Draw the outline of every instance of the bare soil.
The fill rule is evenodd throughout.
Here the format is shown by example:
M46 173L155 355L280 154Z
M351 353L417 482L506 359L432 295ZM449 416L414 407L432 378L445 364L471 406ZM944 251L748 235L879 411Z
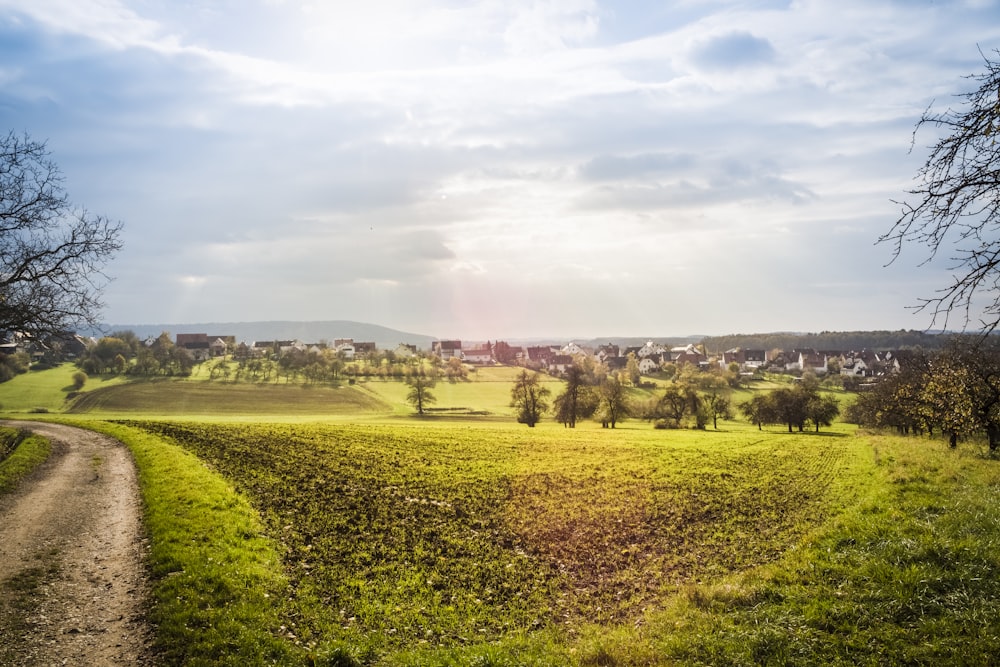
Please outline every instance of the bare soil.
M12 493L0 498L0 665L154 665L151 647L152 631L146 620L149 586L145 563L146 542L141 523L141 505L134 464L126 446L106 436L63 425L7 421L2 424L16 428L25 427L51 440L53 455Z

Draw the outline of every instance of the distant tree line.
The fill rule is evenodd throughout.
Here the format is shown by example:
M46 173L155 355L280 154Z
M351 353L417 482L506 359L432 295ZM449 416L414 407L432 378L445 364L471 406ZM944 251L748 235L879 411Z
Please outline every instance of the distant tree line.
M942 349L952 336L945 334L933 334L922 331L906 330L890 331L826 332L802 334L788 333L774 333L745 335L741 334L707 337L702 341L707 351L720 352L739 347L746 349L780 350L807 349L847 351L864 349L881 350L908 349L920 348L928 350Z

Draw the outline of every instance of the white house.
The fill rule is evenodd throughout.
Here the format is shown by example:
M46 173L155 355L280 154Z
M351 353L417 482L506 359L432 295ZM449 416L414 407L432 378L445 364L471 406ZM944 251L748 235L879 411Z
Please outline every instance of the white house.
M480 348L472 348L462 351L462 356L465 362L473 364L490 364L493 360L492 350L488 347L482 347Z
M652 341L648 341L636 352L637 356L641 359L648 357L658 357L667 352L667 348L663 345Z
M638 364L640 373L646 375L657 371L660 367L656 360L652 357L647 356L641 359Z

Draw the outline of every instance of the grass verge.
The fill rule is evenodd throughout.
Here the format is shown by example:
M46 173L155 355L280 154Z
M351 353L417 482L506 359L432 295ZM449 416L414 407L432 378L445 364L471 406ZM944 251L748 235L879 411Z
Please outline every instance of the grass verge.
M0 462L0 494L7 493L13 490L21 480L47 459L51 452L51 447L49 441L43 437L32 435L22 437L16 429L0 428L0 440L14 442L19 438L22 438L10 456Z
M151 541L150 567L153 578L153 605L150 618L156 627L156 650L162 664L209 665L231 665L302 664L305 656L286 635L282 617L285 610L273 601L281 599L287 585L274 544L264 536L258 515L224 479L193 455L155 436L121 425L63 418L58 421L105 433L128 445L136 461L145 509L145 525Z

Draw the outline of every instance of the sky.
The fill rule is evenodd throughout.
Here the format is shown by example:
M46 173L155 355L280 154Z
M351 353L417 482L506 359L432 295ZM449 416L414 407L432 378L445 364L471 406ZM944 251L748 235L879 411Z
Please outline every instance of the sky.
M929 328L930 314L912 309L949 280L946 261L925 262L926 250L910 246L894 261L891 247L876 242L892 225L936 134L913 129L923 110L951 105L1000 44L1000 2L892 0L767 1L427 0L0 0L0 112L5 128L46 142L73 203L124 223L122 250L107 267L104 320L116 324L350 319L433 336L479 339L530 337L666 336Z

